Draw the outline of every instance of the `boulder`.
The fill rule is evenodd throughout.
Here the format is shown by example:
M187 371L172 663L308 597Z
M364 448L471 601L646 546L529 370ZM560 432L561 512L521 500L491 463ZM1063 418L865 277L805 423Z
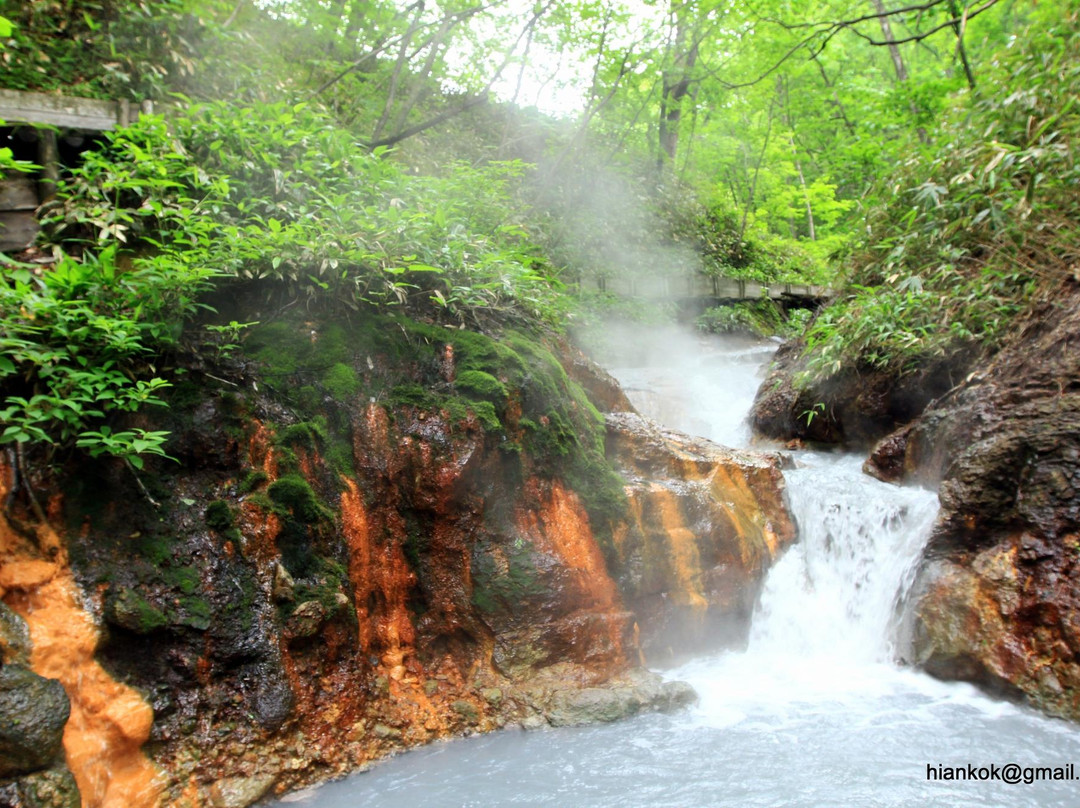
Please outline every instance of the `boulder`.
M580 689L560 689L551 694L544 704L544 715L552 726L574 726L615 721L644 712L667 712L690 705L698 699L692 687L681 681L664 682L659 675L643 669L636 669L599 687L588 687Z
M635 614L642 647L650 663L668 662L680 656L714 648L742 645L747 637L751 616L768 568L795 539L795 529L783 501L784 483L778 454L738 451L667 429L633 412L607 415L607 455L625 478L630 517L614 533L611 568L627 607Z
M1065 282L1058 296L1034 311L997 355L924 413L903 435L894 436L870 461L882 474L940 484L941 514L916 580L909 623L910 659L940 677L970 680L1001 692L1019 695L1052 714L1080 720L1080 510L1080 353L1075 347L1080 331L1080 284Z
M70 702L60 682L41 677L21 665L5 665L0 670L0 777L9 777L32 772L49 766L60 752L63 730L70 713Z
M52 767L9 780L0 780L0 806L18 808L80 808L82 803L79 790L73 775L65 765L58 763Z

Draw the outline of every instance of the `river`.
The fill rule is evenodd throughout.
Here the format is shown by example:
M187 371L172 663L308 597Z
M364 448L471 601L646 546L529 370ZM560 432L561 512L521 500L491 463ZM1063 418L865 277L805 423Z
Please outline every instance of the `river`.
M1080 780L1022 782L1034 767L1080 767L1080 734L1072 724L1045 718L1026 708L991 699L969 685L942 682L894 662L896 606L910 580L938 506L934 492L884 484L861 474L858 456L797 451L785 476L800 539L770 571L754 620L747 650L698 658L664 675L690 682L701 696L697 706L674 715L648 715L610 725L527 732L513 730L432 745L391 759L368 772L285 798L288 803L330 808L361 806L718 806L1074 806L1080 803ZM603 357L641 412L670 426L736 447L751 439L744 420L773 343L696 337L672 331L646 345L637 338L613 339L618 350ZM947 779L945 767L961 767L971 779ZM978 777L1019 775L1019 784Z

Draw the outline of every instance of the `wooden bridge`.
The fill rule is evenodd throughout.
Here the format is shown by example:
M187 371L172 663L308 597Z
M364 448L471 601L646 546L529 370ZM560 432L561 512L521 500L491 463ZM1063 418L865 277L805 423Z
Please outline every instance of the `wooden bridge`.
M834 291L824 286L783 283L763 284L746 280L740 280L697 272L681 272L677 274L658 274L645 276L620 275L606 278L598 277L582 283L583 287L607 292L618 296L651 300L668 300L683 303L702 301L728 302L767 298L777 301L805 305L813 305L833 297Z

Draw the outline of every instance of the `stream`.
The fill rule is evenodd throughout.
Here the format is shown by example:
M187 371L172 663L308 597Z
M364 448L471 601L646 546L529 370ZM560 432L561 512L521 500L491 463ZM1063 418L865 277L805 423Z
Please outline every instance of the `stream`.
M1080 803L1080 781L945 780L942 767L1006 767L1061 767L1080 763L1080 734L1074 726L986 696L970 685L943 682L895 663L895 608L910 580L938 508L935 492L883 484L861 473L859 456L798 451L784 477L800 540L770 570L746 649L702 657L663 674L690 682L701 696L698 705L673 715L652 714L609 725L528 732L512 730L431 745L376 765L371 771L287 797L281 802L329 808L368 805L425 806L831 806L1073 806ZM745 446L751 437L744 420L775 343L699 337L673 331L646 345L637 339L611 340L622 348L602 358L641 412L669 426L732 446Z

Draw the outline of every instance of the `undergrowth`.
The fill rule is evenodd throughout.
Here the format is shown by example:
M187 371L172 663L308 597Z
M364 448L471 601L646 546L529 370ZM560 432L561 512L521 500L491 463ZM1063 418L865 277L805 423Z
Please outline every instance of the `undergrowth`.
M868 236L853 260L845 296L818 316L806 335L807 373L803 381L826 378L846 367L871 367L902 375L917 370L926 360L960 351L993 350L1009 332L1009 327L1041 290L1051 290L1073 272L1080 254L1080 169L1075 158L1075 142L1080 130L1080 35L1074 14L1051 30L1014 44L987 74L979 97L958 97L929 156L916 155L880 182L879 197L886 199L867 213Z

